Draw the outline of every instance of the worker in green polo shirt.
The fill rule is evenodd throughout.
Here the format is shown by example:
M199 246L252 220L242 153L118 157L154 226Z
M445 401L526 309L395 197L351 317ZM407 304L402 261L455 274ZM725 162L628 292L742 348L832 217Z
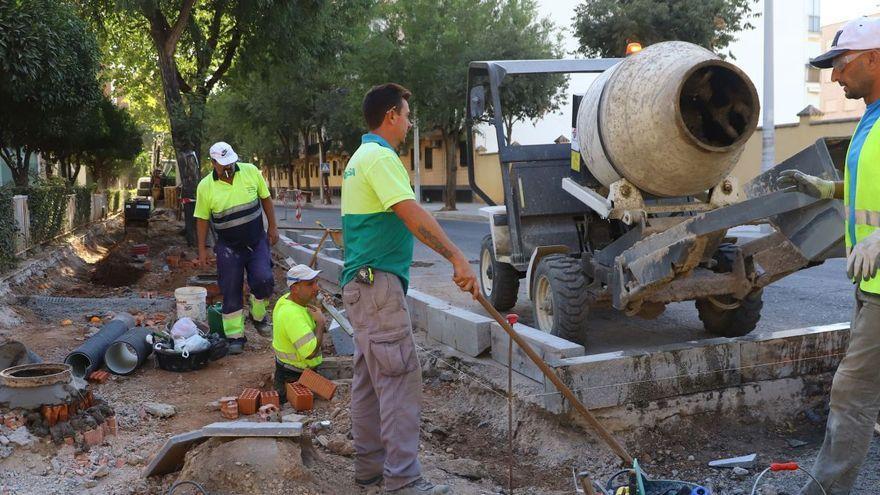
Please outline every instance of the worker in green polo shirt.
M258 168L248 163L238 163L238 157L230 145L219 141L210 147L213 171L201 180L197 187L196 202L194 215L197 219L199 264L205 266L207 258L206 238L209 220L217 234L214 250L217 260L218 284L223 297L222 306L223 329L229 344L229 354L243 353L245 343L243 305L243 285L246 272L250 296L250 319L259 334L268 337L271 332L266 317L268 302L274 287L270 246L275 244L279 237L272 201L266 184ZM268 221L268 232L264 230L263 213Z
M395 149L404 141L411 126L409 118L409 91L397 84L390 83L372 88L363 99L363 113L370 132L363 136L361 145L350 158L343 175L342 194L342 215L345 261L340 283L343 288L343 302L355 332L354 374L351 391L351 412L353 443L356 453L354 482L364 488L384 483L385 493L404 495L449 493L449 486L434 485L422 478L418 456L421 404L421 373L405 297L409 282L409 268L412 262L414 236L452 263L454 282L464 291L477 295L476 275L464 255L447 237L435 219L416 202L408 174Z
M314 270L303 263L289 269L287 273L287 282L290 292L278 299L273 311L273 348L275 355L275 388L282 397L286 394L285 386L287 382L297 381L304 370L317 368L323 361L321 349L326 323L323 313L315 306L317 293L319 289L317 277L321 270Z

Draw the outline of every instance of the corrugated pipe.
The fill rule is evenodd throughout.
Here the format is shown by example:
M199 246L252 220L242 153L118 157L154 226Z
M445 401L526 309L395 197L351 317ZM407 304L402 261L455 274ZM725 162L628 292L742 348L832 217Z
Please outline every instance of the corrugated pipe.
M142 365L146 359L152 352L152 346L146 342L146 338L150 333L150 329L143 327L136 327L129 330L110 345L104 354L104 360L107 367L112 373L120 375L127 375L135 371L138 367Z
M100 331L90 338L65 358L65 362L71 366L74 376L82 378L86 377L93 371L97 370L103 362L105 352L111 344L135 325L135 318L127 313L119 313L109 322L103 325Z

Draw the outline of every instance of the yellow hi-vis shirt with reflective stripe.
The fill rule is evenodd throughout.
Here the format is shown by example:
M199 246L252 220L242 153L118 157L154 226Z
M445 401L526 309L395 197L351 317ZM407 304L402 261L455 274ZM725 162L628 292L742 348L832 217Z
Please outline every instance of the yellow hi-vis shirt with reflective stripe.
M317 338L314 332L316 324L306 308L289 299L289 293L286 293L277 301L273 311L273 348L277 359L281 362L299 369L313 368L322 363L322 356L320 352L314 357L307 359L315 350L317 346Z
M215 171L202 179L197 188L194 216L204 220L211 220L218 235L225 244L232 246L255 244L265 233L263 227L261 199L269 198L270 194L265 182L258 168L250 163L237 163L231 184L221 180Z
M846 238L847 255L855 245L863 240L880 227L880 126L876 125L880 115L880 101L875 101L867 107L850 142L847 152L844 182L844 202L847 214L845 240ZM880 294L880 275L871 279L860 281L860 290L874 294Z

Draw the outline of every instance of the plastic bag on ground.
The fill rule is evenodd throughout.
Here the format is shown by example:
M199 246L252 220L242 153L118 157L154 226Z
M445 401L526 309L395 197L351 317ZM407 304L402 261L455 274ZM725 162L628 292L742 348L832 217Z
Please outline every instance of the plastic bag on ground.
M190 317L183 317L176 321L172 328L171 334L175 341L179 339L185 339L198 334L198 328L195 322Z
M180 352L186 358L188 354L208 349L210 346L210 342L206 339L197 333L185 339L181 338L175 338L174 340L175 350Z

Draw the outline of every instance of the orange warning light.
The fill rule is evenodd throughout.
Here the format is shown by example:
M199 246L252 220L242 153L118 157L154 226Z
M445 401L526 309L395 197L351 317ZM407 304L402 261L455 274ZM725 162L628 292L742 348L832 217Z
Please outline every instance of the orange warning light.
M631 42L629 43L628 43L626 48L626 52L625 52L627 56L638 52L642 50L642 46L640 43L636 42Z

